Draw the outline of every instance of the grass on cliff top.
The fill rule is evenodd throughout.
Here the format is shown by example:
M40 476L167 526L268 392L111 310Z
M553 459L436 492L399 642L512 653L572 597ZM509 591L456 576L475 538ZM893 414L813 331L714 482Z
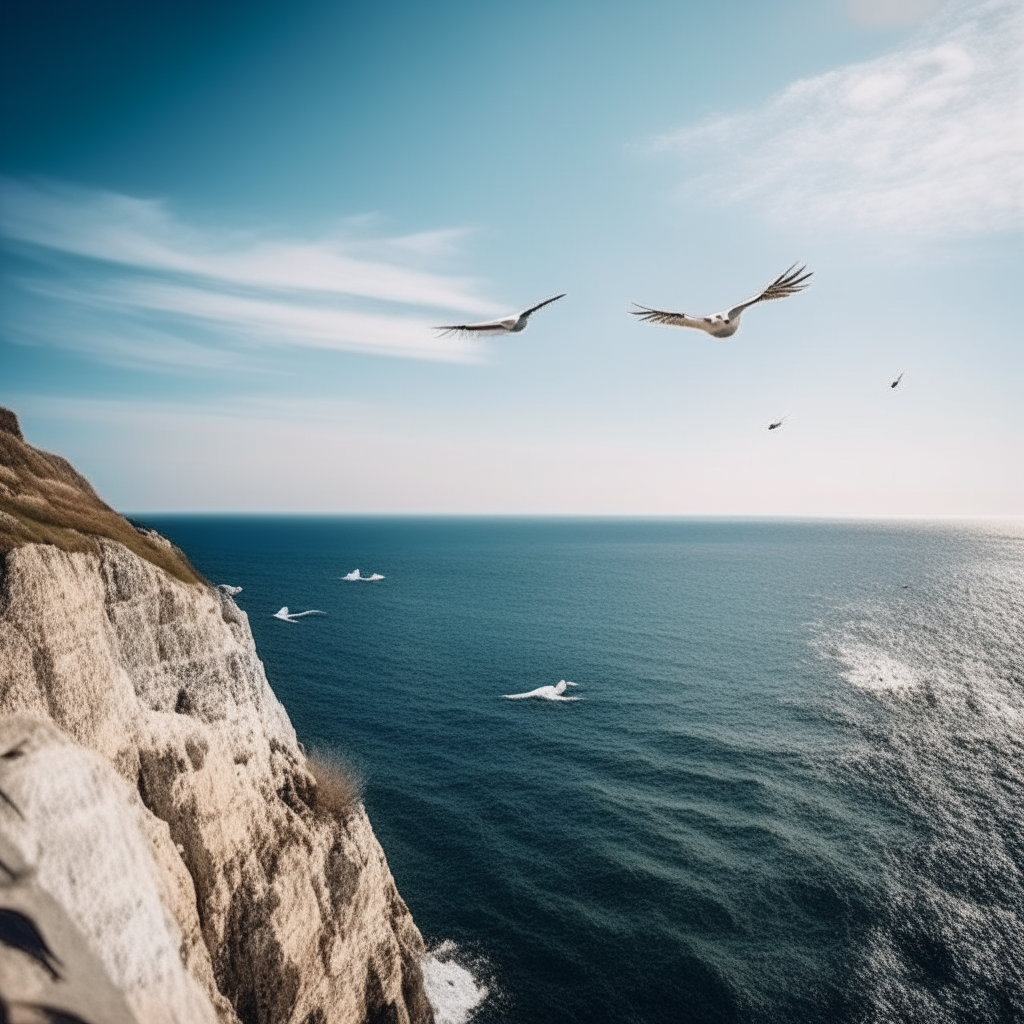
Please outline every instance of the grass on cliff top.
M307 756L307 766L316 783L316 787L311 796L310 805L318 815L333 818L341 822L347 820L358 807L363 797L363 782L353 769L334 756L320 753L312 753Z
M203 579L180 550L154 533L142 532L101 500L87 481L64 458L34 448L22 439L16 421L7 409L0 411L7 414L0 423L0 555L26 544L51 544L65 551L97 551L99 537L119 542L139 556L186 583L198 583Z

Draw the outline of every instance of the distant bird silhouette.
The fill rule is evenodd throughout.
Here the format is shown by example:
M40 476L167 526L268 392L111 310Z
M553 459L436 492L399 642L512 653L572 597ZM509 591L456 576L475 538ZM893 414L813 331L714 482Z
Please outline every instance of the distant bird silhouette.
M486 335L496 335L522 332L527 326L530 316L545 306L565 296L566 292L546 299L532 307L507 317L489 321L465 324L449 325L442 325L435 328L443 336L462 333Z
M785 421L786 417L779 419L781 420L771 422L767 428L770 432L781 427Z
M20 912L9 908L0 908L0 943L25 953L42 966L51 976L52 980L57 981L61 976L57 968L62 965L39 932L33 921Z
M805 289L813 273L806 270L806 266L798 266L794 264L759 294L729 309L709 316L695 317L684 313L669 312L641 306L630 312L642 321L670 326L687 327L701 330L718 339L729 338L739 330L742 313L749 307L759 302L785 298Z
M890 389L894 389L899 386L904 375L902 371L895 379L891 381L889 385Z

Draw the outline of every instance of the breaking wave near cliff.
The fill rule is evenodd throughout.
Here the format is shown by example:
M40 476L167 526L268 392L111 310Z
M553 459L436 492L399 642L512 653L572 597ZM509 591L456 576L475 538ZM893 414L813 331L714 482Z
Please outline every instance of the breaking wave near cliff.
M468 955L450 940L446 940L429 949L422 965L425 989L435 1016L435 1024L468 1024L490 995L490 987L486 981L487 965L482 959Z

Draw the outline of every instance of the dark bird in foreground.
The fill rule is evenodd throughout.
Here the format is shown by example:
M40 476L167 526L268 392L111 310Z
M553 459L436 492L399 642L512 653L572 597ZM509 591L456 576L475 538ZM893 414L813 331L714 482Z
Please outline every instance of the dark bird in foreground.
M0 1024L17 1021L29 1021L33 1024L90 1024L81 1017L76 1014L57 1008L31 1003L5 1003L0 997Z
M440 325L436 329L442 337L453 334L464 333L485 335L492 335L518 333L526 328L530 316L541 308L564 297L566 293L562 293L546 299L539 303L518 313L507 317L489 321L466 324L448 325Z
M8 908L0 908L0 943L21 951L35 960L49 973L54 981L59 980L60 974L57 969L61 964L31 920L19 911Z
M785 416L779 420L771 422L767 428L770 431L776 430L782 426L785 420Z
M813 272L807 271L805 267L794 264L757 295L724 311L709 316L697 317L679 312L669 312L641 306L630 312L644 322L699 329L718 339L725 339L735 334L739 328L742 314L745 310L756 303L788 297L806 288Z
M889 385L890 389L894 389L898 387L905 373L901 372L895 379L891 381Z

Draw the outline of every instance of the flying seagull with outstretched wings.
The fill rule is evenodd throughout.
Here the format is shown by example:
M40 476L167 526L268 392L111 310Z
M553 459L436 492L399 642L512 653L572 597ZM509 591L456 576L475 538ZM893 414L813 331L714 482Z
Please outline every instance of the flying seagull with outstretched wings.
M546 299L539 303L518 313L500 319L476 323L438 326L436 330L440 331L440 336L455 334L497 335L502 334L519 333L525 329L531 315L543 307L564 297L566 293L562 293Z
M641 306L630 312L644 322L673 326L693 328L704 331L716 339L729 338L738 331L742 314L747 308L760 302L784 298L803 290L813 275L806 267L794 264L757 295L724 311L708 316L698 317L679 312L669 312Z

